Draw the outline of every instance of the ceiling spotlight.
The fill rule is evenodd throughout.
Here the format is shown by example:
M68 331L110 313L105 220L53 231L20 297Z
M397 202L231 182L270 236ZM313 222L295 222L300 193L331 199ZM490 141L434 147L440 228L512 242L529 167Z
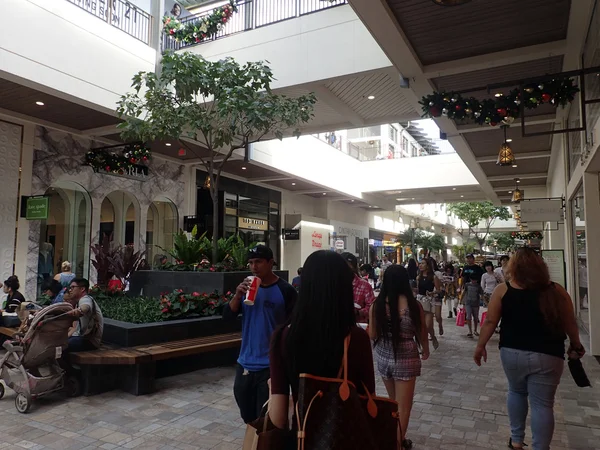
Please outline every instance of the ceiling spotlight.
M44 102L40 101L36 101L35 104L39 106L43 106L45 105Z
M462 198L464 198L464 195L459 196Z
M356 200L352 199L351 202L354 202Z
M293 187L294 186L297 184L294 182L291 183Z
M513 168L517 168L518 166L516 163L512 165Z
M496 93L495 96L496 97L502 97L503 94L499 92L500 93Z
M508 127L507 125L502 126L504 133L504 141L500 148L496 164L500 166L512 166L515 162L515 158L511 148L507 141L506 135L506 131Z
M512 192L514 191L510 190L509 189L508 194L512 194Z
M515 181L517 182L515 183L520 183L521 181L521 180L517 178Z
M505 140L507 141L506 142L510 143L511 141L512 143L513 139L509 138Z
M375 99L375 96L374 95L370 95L367 97L370 101L371 100Z
M173 144L167 142L165 145L169 147Z
M242 170L246 170L247 168L244 166L241 167Z
M454 192L456 189L456 187L454 187L453 190Z
M415 199L413 196L412 200L416 200Z
M369 204L369 208L372 208L371 204L370 206Z
M327 194L325 192L321 195L325 196Z

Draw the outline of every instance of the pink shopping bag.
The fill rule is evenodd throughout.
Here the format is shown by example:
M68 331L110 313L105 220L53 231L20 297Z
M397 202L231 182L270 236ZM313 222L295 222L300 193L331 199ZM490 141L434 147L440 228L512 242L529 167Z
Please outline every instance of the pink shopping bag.
M487 316L487 311L484 311L482 314L481 320L481 324L483 324L484 323Z
M464 308L459 308L458 311L456 318L456 325L460 327L464 327L465 326L466 316L466 312Z

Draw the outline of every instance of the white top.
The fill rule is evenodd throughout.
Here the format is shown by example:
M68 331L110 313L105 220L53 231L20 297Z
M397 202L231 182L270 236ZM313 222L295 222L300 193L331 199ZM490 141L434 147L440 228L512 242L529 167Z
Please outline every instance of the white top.
M588 287L588 282L587 267L583 265L579 265L579 287L586 288Z
M504 275L504 271L502 267L499 267L494 270L494 274L498 277L500 283L504 283L505 281Z
M495 274L491 274L486 272L486 273L482 275L481 282L481 286L485 294L491 294L495 288L499 283L499 281L496 275Z

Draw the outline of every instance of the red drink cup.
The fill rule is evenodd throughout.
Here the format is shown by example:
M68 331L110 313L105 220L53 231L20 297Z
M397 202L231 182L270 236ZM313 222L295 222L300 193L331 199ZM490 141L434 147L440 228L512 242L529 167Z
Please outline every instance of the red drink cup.
M261 281L260 277L251 276L246 278L251 283L249 288L246 294L246 297L243 302L245 305L252 306L254 305L255 301Z

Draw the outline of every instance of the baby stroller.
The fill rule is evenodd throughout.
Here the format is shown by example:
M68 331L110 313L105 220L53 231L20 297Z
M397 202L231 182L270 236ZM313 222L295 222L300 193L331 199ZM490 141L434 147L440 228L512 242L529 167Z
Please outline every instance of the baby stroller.
M68 313L73 310L71 305L67 303L58 303L47 307L39 311L33 318L24 335L15 335L11 341L6 341L3 346L8 351L0 361L0 377L6 385L16 392L15 404L17 411L24 413L28 412L33 400L50 393L65 389L68 395L76 395L79 390L79 381L75 378L70 376L65 384L66 373L60 366L57 361L68 344L68 331L75 319ZM4 396L5 390L4 385L0 382L0 399Z

